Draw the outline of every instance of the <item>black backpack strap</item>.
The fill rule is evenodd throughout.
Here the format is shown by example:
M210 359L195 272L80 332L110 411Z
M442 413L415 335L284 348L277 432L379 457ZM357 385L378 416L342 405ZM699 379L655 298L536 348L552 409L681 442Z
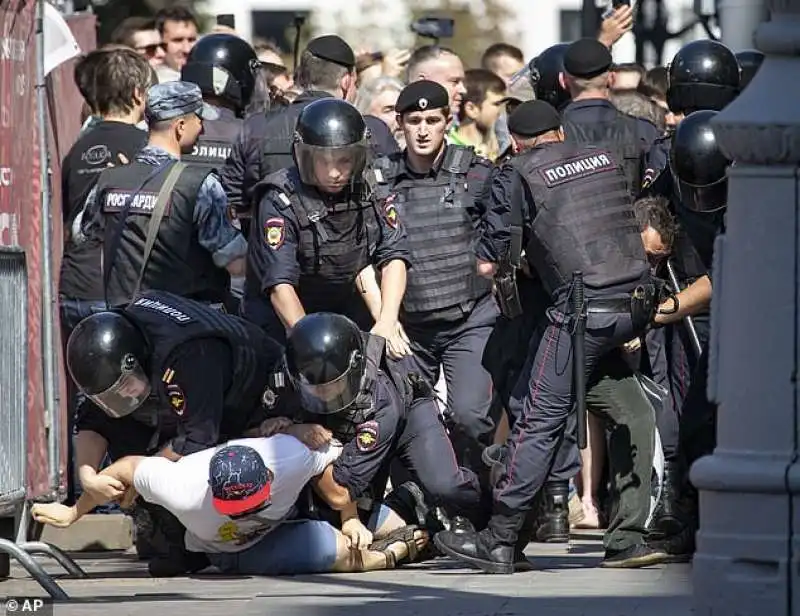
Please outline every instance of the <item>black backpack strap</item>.
M467 189L466 184L464 180L471 166L474 156L474 151L472 147L456 145L447 145L441 167L441 171L447 173L449 177L448 185L445 193L442 198L442 202L452 202L459 193L464 193Z

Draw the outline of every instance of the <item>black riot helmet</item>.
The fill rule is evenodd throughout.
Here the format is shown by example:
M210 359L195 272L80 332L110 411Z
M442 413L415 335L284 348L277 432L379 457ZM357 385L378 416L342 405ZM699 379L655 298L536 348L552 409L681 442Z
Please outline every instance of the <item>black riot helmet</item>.
M239 112L243 111L248 104L253 93L260 64L252 47L245 41L237 36L222 33L203 36L194 46L188 56L186 63L181 70L181 80L198 84L204 96L216 97L230 104Z
M711 212L725 208L727 201L727 180L726 171L731 162L722 152L710 123L718 112L709 110L693 112L679 122L672 137L670 153L670 167L681 203L690 210L701 212Z
M143 368L148 352L145 338L138 328L123 315L115 312L100 312L83 319L70 335L67 346L67 365L71 375L80 390L112 417L123 417L132 413L144 403L151 391L150 381Z
M559 75L564 72L564 57L569 44L564 42L547 48L532 60L529 64L531 82L537 100L542 100L559 109L571 99L570 93L561 85Z
M368 150L368 132L363 116L353 105L341 99L326 97L312 102L303 108L298 118L295 130L293 154L302 181L306 184L317 186L328 192L335 193L343 189L351 182L359 178L365 166Z
M335 414L345 411L354 405L359 392L366 365L365 349L361 332L354 322L344 316L331 313L313 313L302 318L288 333L285 353L286 365L289 376L300 396L303 409L314 414Z
M760 51L751 49L742 51L735 54L740 67L740 91L743 91L755 75L763 62L765 55Z
M739 94L740 75L739 64L733 52L720 42L709 40L697 40L684 45L673 58L668 70L668 81L667 102L671 112L688 114L698 110L709 110L720 111Z

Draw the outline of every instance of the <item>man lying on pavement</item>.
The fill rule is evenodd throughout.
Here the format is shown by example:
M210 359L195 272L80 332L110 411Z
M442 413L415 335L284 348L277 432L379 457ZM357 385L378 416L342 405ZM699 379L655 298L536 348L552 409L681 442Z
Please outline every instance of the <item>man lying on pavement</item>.
M206 554L210 563L225 573L252 575L273 575L336 572L354 572L392 568L413 558L427 543L428 538L424 531L416 531L410 541L407 524L389 508L381 507L366 528L360 523L342 527L341 533L326 522L295 519L295 504L307 482L320 476L341 452L341 447L328 445L314 452L292 436L280 434L271 437L234 440L216 448L207 449L173 461L163 457L127 456L101 471L125 485L129 503L137 495L168 510L187 528L185 539L188 551ZM31 509L35 521L59 527L68 527L100 503L85 491L73 507L57 503L37 504Z

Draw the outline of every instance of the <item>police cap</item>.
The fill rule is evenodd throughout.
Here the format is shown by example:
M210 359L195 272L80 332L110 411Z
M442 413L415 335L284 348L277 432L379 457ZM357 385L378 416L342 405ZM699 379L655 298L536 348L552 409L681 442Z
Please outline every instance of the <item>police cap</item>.
M508 128L511 133L523 137L534 137L549 131L558 129L561 125L561 117L555 108L548 103L538 100L522 102L508 118Z
M446 89L439 83L427 80L421 80L412 83L405 87L400 93L395 106L395 111L399 114L416 111L423 111L431 109L449 108L449 97Z
M219 117L218 112L203 102L202 93L197 84L180 81L174 81L154 85L147 92L145 115L149 123L169 120L184 115L194 113L206 120L213 120Z
M355 67L356 61L355 55L349 44L337 35L324 35L311 40L306 47L307 51L316 57L344 67L351 70Z
M611 68L613 61L612 56L608 48L596 39L584 38L571 43L566 50L564 58L564 69L566 73L575 77L588 79L606 72Z

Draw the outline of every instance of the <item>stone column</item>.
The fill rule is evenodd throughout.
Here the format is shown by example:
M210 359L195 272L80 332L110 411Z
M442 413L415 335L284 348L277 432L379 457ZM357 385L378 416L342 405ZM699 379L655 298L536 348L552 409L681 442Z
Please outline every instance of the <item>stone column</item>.
M718 0L721 35L721 41L735 52L753 48L753 36L756 29L762 21L766 18L763 0Z
M800 530L800 504L795 495L800 482L798 466L798 288L800 219L798 213L798 164L800 160L800 0L767 0L772 19L757 28L754 45L767 55L764 64L744 93L715 119L715 131L724 150L736 164L729 169L729 195L726 234L717 241L710 357L709 393L719 404L716 452L693 465L691 479L700 492L700 526L693 569L696 615L777 616L800 615L800 592L797 543Z

